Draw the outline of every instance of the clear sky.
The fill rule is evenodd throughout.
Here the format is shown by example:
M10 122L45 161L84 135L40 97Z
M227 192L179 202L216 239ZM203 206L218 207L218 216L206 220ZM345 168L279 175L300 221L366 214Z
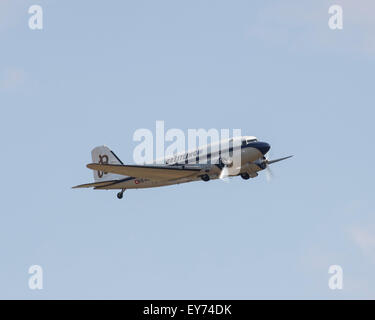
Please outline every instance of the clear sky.
M375 3L371 0L343 1L225 1L221 0L157 1L65 1L0 0L0 131L1 135L0 298L50 299L61 298L123 298L127 299L238 298L375 298L375 263L374 148ZM84 166L91 161L90 149L105 143L126 163L132 163L133 132L139 128L155 129L155 120L165 120L166 129L213 128L241 128L243 135L253 135L271 144L271 158L294 154L294 158L273 165L274 179L268 183L263 172L256 179L202 182L145 190L128 190L121 201L115 197L116 191L72 190L71 186L92 181L92 172ZM330 4L341 4L344 11L344 29L332 31L328 26ZM42 5L44 14L44 30L30 31L28 8L34 4ZM328 267L336 264L343 268L344 289L332 291L328 287ZM36 264L43 267L43 290L30 290L28 268Z

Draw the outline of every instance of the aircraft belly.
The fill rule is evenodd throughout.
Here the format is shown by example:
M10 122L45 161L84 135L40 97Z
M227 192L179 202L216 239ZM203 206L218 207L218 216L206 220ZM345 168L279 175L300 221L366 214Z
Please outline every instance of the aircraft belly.
M140 178L133 178L133 179L119 183L117 183L100 189L136 189L147 188L158 187L176 184L188 182L195 180L193 179L188 179L184 178L171 180L162 180L158 181Z

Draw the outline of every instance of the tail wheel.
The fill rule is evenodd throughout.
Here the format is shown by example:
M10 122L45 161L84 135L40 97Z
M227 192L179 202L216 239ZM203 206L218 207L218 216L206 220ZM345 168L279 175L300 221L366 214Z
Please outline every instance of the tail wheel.
M126 189L122 189L121 191L117 193L117 197L118 199L122 199L123 198L123 194Z

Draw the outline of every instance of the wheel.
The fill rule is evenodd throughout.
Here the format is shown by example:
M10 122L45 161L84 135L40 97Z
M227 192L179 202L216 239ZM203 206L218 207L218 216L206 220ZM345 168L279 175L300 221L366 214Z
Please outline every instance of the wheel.
M251 177L249 175L246 171L246 173L241 173L241 175L242 179L247 180Z
M124 198L123 197L123 192L118 192L117 194L117 198L120 199Z
M210 177L206 174L201 177L202 180L207 182L208 181L210 180Z

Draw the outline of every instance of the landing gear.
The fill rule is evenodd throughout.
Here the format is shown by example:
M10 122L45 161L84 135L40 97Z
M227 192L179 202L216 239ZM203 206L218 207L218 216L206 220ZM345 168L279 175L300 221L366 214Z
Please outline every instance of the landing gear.
M250 178L249 174L246 172L244 173L239 174L241 175L242 179L247 180Z
M210 178L207 174L203 175L201 177L202 180L207 182L208 180L209 182Z
M118 199L122 199L123 198L123 194L126 189L122 189L121 191L117 193L117 197Z

